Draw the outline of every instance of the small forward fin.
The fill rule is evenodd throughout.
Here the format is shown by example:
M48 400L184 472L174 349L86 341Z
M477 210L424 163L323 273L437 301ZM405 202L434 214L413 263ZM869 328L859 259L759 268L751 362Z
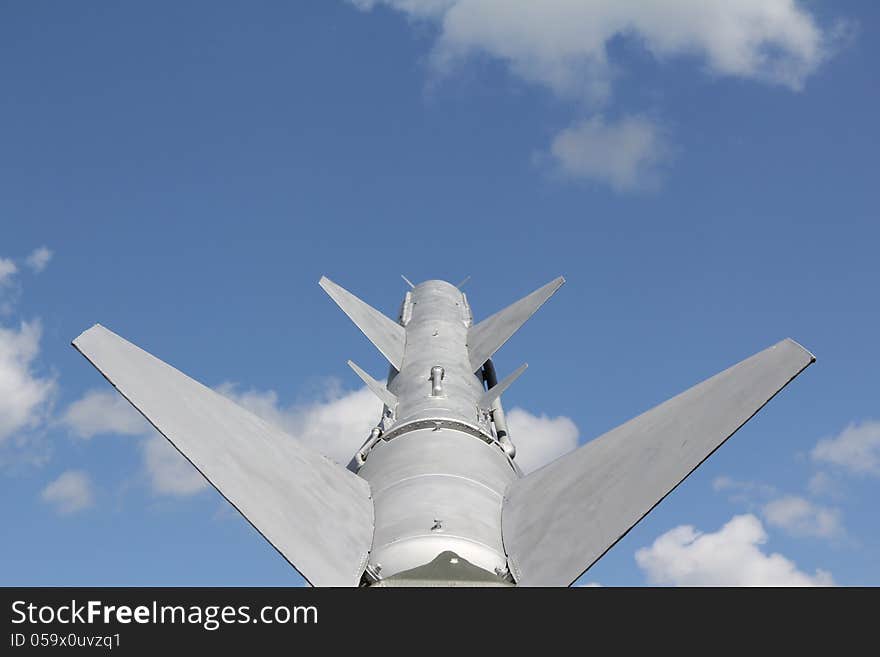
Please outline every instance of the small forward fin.
M376 380L351 360L348 360L347 363L351 368L362 380L373 393L390 409L394 409L397 404L397 396L392 393L387 389L386 385Z
M479 402L479 407L483 409L487 409L491 408L493 404L500 396L527 368L529 364L525 363L516 370L483 394Z
M564 277L559 277L551 282L469 329L468 338L469 359L472 371L476 372L538 309L542 304L554 294L565 281Z
M405 328L398 324L354 295L324 276L320 279L319 284L392 365L399 370L401 366L405 344Z

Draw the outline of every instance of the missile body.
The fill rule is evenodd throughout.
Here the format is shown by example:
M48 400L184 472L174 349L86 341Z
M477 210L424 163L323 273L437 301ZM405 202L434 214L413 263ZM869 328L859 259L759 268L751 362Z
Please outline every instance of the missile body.
M462 559L506 581L507 565L501 534L501 510L504 491L517 474L517 467L501 446L493 430L489 408L479 407L486 390L480 376L471 370L467 338L472 319L465 295L454 286L442 281L429 281L414 287L406 296L400 315L407 336L401 367L387 385L398 401L393 408L386 408L382 437L370 450L357 473L370 483L375 511L375 530L368 571L383 579L432 562L440 553L449 552L448 559Z
M525 369L525 364L498 382L491 357L565 281L560 277L479 323L474 323L466 296L455 286L437 279L410 287L395 322L325 277L319 283L391 364L387 383L379 381L349 360L349 364L382 403L381 419L346 468L98 324L81 334L72 343L154 427L197 468L201 473L310 583L319 586L569 586L788 383L816 359L792 339L786 339L742 361L525 476L516 465L516 450L504 420L501 395Z

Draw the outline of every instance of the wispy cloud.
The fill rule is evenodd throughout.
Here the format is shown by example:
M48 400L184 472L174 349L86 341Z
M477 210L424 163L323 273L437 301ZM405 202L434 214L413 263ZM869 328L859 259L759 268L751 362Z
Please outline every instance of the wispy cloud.
M611 0L544 0L539 4L525 0L351 0L356 7L366 11L383 4L416 19L437 22L439 31L432 58L436 66L446 68L480 51L505 61L518 76L549 87L559 94L604 98L614 74L607 48L615 37L632 37L657 59L696 54L710 73L748 78L800 89L806 79L829 54L829 37L803 7L790 0L644 0L634 3Z
M19 271L14 261L10 259L0 257L0 286L6 285L11 281L13 276Z
M88 474L80 470L69 470L64 472L44 488L41 494L42 500L55 506L58 513L65 515L71 514L91 507L94 503L94 495L92 482Z
M760 482L748 480L738 480L725 475L715 477L712 483L713 490L717 492L725 492L731 495L731 500L742 501L749 500L755 496L769 496L776 495L777 491L776 487Z
M811 495L816 496L838 496L838 484L832 477L825 472L819 471L812 475L807 484L807 488Z
M381 414L381 405L366 388L341 394L337 385L328 386L324 398L308 404L284 406L275 391L239 390L235 384L225 383L217 387L217 391L316 450L345 466L358 448L362 445ZM66 409L61 421L75 437L90 438L99 435L122 435L143 437L140 447L144 470L155 493L181 496L195 494L205 489L207 483L198 471L123 398L116 391L109 390L90 390Z
M200 473L121 396L114 390L96 390L87 391L81 398L70 405L63 414L60 423L74 436L81 439L90 439L98 435L125 436L135 436L141 439L139 447L142 457L142 466L154 493L162 495L191 495L206 489L207 483Z
M41 246L34 250L25 260L26 265L36 273L42 272L46 267L53 256L53 252L45 246Z
M380 418L382 405L367 388L343 392L335 381L328 384L319 398L309 403L284 405L274 390L241 389L234 383L223 383L216 390L299 441L340 464L346 466ZM206 481L190 463L143 419L126 400L113 390L90 390L67 408L61 421L76 438L91 438L98 435L144 436L140 446L144 469L155 493L181 496L195 494L206 488ZM517 461L526 473L577 447L579 430L569 418L533 414L521 408L515 408L508 412L508 422L518 450Z
M838 435L820 440L811 452L811 458L816 462L836 466L852 474L880 477L880 422L871 420L850 424Z
M760 520L751 513L734 517L715 533L702 533L690 525L678 526L657 538L651 546L639 549L634 558L651 584L686 586L826 586L834 584L830 572L818 570L812 575L798 569L795 563L779 553L767 553L762 546L767 542L767 535Z
M616 0L543 0L540 4L526 0L349 0L364 12L383 6L399 11L412 20L436 25L436 36L429 59L435 73L448 76L470 58L481 55L503 61L515 76L545 88L558 98L573 101L582 113L611 105L615 78L620 74L619 63L611 61L609 44L621 38L659 60L685 56L696 58L709 75L743 78L800 90L809 76L831 55L840 30L834 27L824 31L804 7L790 0L648 0L636 3ZM646 188L644 177L656 185L658 167L668 158L667 141L653 122L628 116L611 123L599 117L576 122L555 137L549 151L561 170L570 176L597 180L623 192ZM596 146L613 147L602 153L614 162L602 162ZM627 152L620 156L613 146L622 144Z
M41 326L38 321L20 322L19 328L8 328L0 325L0 444L19 432L35 429L45 420L56 386L55 378L39 375L35 370L35 362L40 352Z
M88 439L100 434L135 435L146 435L153 432L152 427L125 399L113 389L90 389L78 400L69 405L61 419L61 424L67 427L72 434L80 438Z
M381 415L381 404L369 390L364 388L349 392L339 392L339 385L329 385L324 393L324 397L308 404L286 406L280 403L276 391L238 390L237 386L226 383L216 389L257 415L285 431L293 437L342 465L346 465L367 438L372 427L376 425ZM507 414L511 436L517 448L516 461L525 472L533 470L577 447L579 431L573 421L565 416L553 417L533 414L523 408L513 408Z
M840 538L844 533L841 521L841 512L837 509L818 505L802 497L794 495L787 495L771 501L762 507L762 514L766 522L771 526L780 528L794 536L809 536L821 538Z
M782 530L791 536L830 539L839 539L846 536L840 509L817 504L802 496L782 493L774 486L762 482L734 479L728 476L720 476L713 480L712 486L715 491L727 494L729 501L744 505L760 515L768 525Z
M652 120L643 116L629 116L610 123L599 115L576 123L556 135L550 145L550 153L560 172L569 177L594 180L608 185L619 192L654 189L659 185L663 167L672 160L672 148L664 131Z

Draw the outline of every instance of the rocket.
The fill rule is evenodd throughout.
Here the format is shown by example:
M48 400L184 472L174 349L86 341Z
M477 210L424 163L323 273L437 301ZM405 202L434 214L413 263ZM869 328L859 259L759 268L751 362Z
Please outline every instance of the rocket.
M382 404L381 418L345 467L98 324L84 332L71 343L190 462L310 584L317 586L569 586L774 396L816 359L791 338L778 342L527 475L517 466L515 441L506 424L501 397L526 368L524 364L499 381L491 357L565 282L559 277L488 318L475 322L466 296L458 286L436 279L408 287L396 322L324 276L318 283L390 363L387 381L377 380L350 360L349 365Z

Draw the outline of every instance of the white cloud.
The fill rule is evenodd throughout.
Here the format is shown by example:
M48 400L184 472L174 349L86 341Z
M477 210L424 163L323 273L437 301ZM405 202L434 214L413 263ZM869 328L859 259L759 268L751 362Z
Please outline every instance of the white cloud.
M661 585L691 586L833 586L832 574L819 569L812 575L799 570L795 563L778 553L767 554L761 547L768 539L760 520L753 515L747 514L734 517L715 533L702 533L689 525L679 526L658 537L651 546L639 549L635 556L637 564L644 572L649 582Z
M544 415L536 416L521 408L514 408L506 414L511 438L517 449L516 462L526 474L571 451L578 446L578 428L570 418L564 416L550 417Z
M820 440L811 452L811 456L814 461L834 465L855 474L864 475L880 476L880 421L869 420L859 423L853 423L848 426L837 436Z
M61 421L76 437L89 438L101 434L146 435L154 431L149 424L122 396L112 389L94 389L85 393L83 397L70 405L65 412Z
M37 375L33 369L33 364L39 352L41 329L39 322L21 322L19 329L0 327L0 442L4 441L17 432L37 427L44 419L56 386L54 379Z
M18 269L15 263L10 259L0 258L0 287L11 282L13 276L17 273Z
M46 502L54 505L59 513L67 515L87 508L93 505L94 501L93 487L90 478L85 472L78 470L67 470L56 479L48 484L41 493L41 498Z
M279 404L277 392L250 390L239 392L234 384L225 383L217 387L217 391L316 450L343 465L347 465L354 453L363 443L381 415L381 404L366 388L341 394L334 385L326 391L323 399L309 404L286 406ZM144 467L154 492L161 494L186 495L200 492L208 483L183 456L161 436L116 391L108 390L89 390L83 397L70 405L62 417L62 422L73 435L84 438L105 434L147 436L141 446Z
M224 383L214 389L311 448L344 466L348 464L356 451L366 440L381 416L382 405L366 387L343 393L336 384L328 386L321 399L310 403L286 406L280 403L276 391L240 390L235 384ZM145 468L154 491L161 494L186 495L202 491L206 485L204 478L115 391L91 390L67 408L62 421L74 435L85 438L101 434L149 435L141 446ZM536 416L520 408L513 408L507 415L512 437L517 447L517 462L524 471L532 471L578 446L578 429L568 417Z
M548 89L555 95L594 109L610 104L614 79L621 73L609 57L609 43L620 38L647 51L657 60L686 56L697 58L709 74L757 80L798 90L826 58L843 31L836 27L823 32L809 12L793 0L643 0L634 3L615 0L374 0L348 0L363 12L382 6L404 13L408 18L437 26L437 33L430 58L434 71L446 75L472 56L484 55L504 62L515 76ZM559 169L570 177L593 179L622 191L642 190L657 185L659 168L670 159L669 140L652 120L631 115L612 123L596 116L573 124L555 136L549 150Z
M719 476L711 482L714 491L727 493L728 499L732 502L746 505L749 509L758 511L769 526L781 529L793 536L831 539L840 538L845 534L839 509L817 505L800 496L789 494L783 494L775 487L761 482L737 480L727 476Z
M829 495L836 496L838 492L837 485L832 477L825 472L819 471L812 475L809 481L807 487L810 493L815 496L822 496Z
M280 404L275 390L260 391L252 389L240 392L234 384L226 383L216 387L217 391L284 431L294 438L342 465L347 465L355 452L363 443L381 416L381 403L365 388L346 393L339 393L335 388L327 392L325 399L307 404L286 407ZM206 480L160 435L146 441L143 446L145 464L154 490L160 494L187 495L199 492L207 486Z
M658 185L662 167L671 160L672 149L663 131L651 120L642 116L629 116L610 123L599 115L576 123L555 136L550 147L550 153L561 172L568 177L590 179L609 185L617 191L630 191L654 188Z
M218 391L313 449L342 465L347 465L355 453L367 439L370 431L379 421L382 410L382 403L365 387L355 391L342 393L333 385L327 390L323 399L308 404L287 406L280 406L276 392L250 390L238 393L235 385L227 383L217 387Z
M737 503L753 504L756 498L763 499L767 499L778 495L778 491L774 486L760 482L745 480L737 480L725 475L715 477L712 483L713 490L716 492L723 492L727 494L729 501Z
M743 480L736 480L726 475L722 475L715 478L712 483L713 490L717 492L740 492L749 494L768 495L775 494L776 488L770 485L759 482Z
M771 501L762 507L762 514L768 524L782 529L795 536L810 536L822 538L831 538L840 537L843 533L839 510L817 505L799 496L787 495Z
M218 391L262 418L283 430L294 438L342 465L347 465L356 451L366 440L370 431L380 419L382 405L366 387L350 392L340 392L335 385L328 386L323 399L308 404L285 406L280 404L276 391L249 390L240 392L234 384L226 383L216 387ZM516 461L525 472L531 471L578 447L578 428L568 417L536 416L520 408L514 408L506 414L512 438L517 448Z
M684 55L699 56L710 73L761 80L798 89L828 54L828 38L805 9L792 0L642 0L638 3L608 0L467 0L350 0L359 8L366 11L385 4L415 19L428 19L438 24L439 32L433 54L435 65L443 69L473 54L483 53L506 62L517 76L547 86L560 95L573 95L595 100L607 97L613 75L607 45L617 37L631 37L658 59Z
M88 439L98 435L123 435L144 437L140 444L144 470L155 493L167 495L189 495L199 492L207 487L207 482L196 469L121 396L114 390L90 390L80 399L70 405L64 413L61 422L75 436Z
M39 273L44 270L53 256L53 252L45 246L41 246L28 255L25 262L34 272Z

